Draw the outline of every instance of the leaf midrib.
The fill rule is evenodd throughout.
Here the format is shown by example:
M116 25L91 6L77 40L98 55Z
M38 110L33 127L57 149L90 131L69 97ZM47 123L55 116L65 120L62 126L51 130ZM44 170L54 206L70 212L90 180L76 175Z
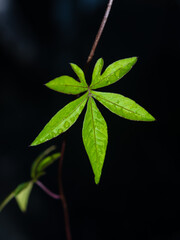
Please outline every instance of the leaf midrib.
M105 79L112 75L113 74L117 73L116 72L129 65L130 64L127 64L122 67L118 69L112 73L102 79L98 82L92 85L91 88L100 83ZM117 82L119 80L118 78ZM100 77L102 76L101 74Z
M88 95L86 96L85 97L82 101L82 102L78 104L76 108L70 113L68 113L70 114L65 117L67 118L65 118L59 123L57 124L59 125L64 121L75 111L76 111L76 110L88 97ZM44 138L48 136L50 134L46 134ZM58 127L57 125L54 129L54 130L58 128ZM86 94L85 93L85 95L86 95Z
M66 84L60 84L60 86L70 87L74 87L78 88L76 87L82 88L86 88L87 90L88 86L79 86ZM46 86L50 88L47 84ZM81 82L76 82L79 83Z
M94 95L104 100L105 101L110 102L110 103L119 107L126 110L127 111L128 111L136 115L140 116L144 116L146 115L142 115L132 111L133 110L126 109L128 108L122 107L122 106L110 101L111 100L108 100L100 96L93 93L91 94Z
M92 103L92 97L90 97L90 102L91 112L92 118L93 130L95 142L96 154L96 163L97 161L97 157L98 153L97 148L97 143L95 131L94 120L93 114Z

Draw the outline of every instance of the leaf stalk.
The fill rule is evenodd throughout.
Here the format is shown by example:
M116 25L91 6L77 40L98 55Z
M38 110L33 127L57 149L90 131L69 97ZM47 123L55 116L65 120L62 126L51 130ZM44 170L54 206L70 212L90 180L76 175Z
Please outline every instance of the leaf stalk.
M54 193L46 187L43 183L38 180L37 179L36 183L45 193L54 199L61 199L61 196L57 194Z

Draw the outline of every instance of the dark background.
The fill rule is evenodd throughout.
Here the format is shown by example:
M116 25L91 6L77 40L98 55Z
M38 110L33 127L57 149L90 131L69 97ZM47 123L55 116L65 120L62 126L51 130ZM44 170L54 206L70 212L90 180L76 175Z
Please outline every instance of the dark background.
M96 186L93 179L93 174L82 142L81 133L84 111L78 121L69 131L63 169L63 178L66 197L68 202L73 240L106 239L180 239L180 181L179 136L180 132L179 119L179 70L180 36L179 32L180 18L180 0L115 0L109 19L91 65L90 73L95 62L99 57L103 57L105 61L105 66L119 59L134 56L139 56L137 64L125 77L115 84L101 90L119 93L133 99L149 111L158 120L152 123L132 122L112 114L102 106L98 105L108 125L109 133L109 143L100 184ZM51 0L47 1L17 0L0 0L0 115L0 202L20 183L29 180L29 170L32 162L37 155L48 147L55 143L60 150L63 136L34 148L28 147L43 127L57 111L75 97L56 93L46 88L43 84L60 75L74 75L68 63L73 62L83 67L85 63L96 34L108 1L102 0ZM0 214L0 240L65 239L63 213L60 201L52 199L35 186L31 195L27 213L23 215L19 210L14 199ZM40 180L55 192L58 192L57 179L57 163L47 171L47 175Z

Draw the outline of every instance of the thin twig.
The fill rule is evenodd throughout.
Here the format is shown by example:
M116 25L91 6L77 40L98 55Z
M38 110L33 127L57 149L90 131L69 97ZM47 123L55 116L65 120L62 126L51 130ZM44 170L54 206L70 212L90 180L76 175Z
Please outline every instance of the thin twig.
M100 26L98 32L96 36L93 44L89 55L87 59L85 70L86 68L86 72L87 70L89 65L92 60L93 57L98 44L100 39L106 23L111 9L113 2L113 0L109 0L105 13Z
M43 183L38 180L37 182L36 180L36 183L46 194L55 199L60 199L61 198L60 195L54 193L46 187Z
M59 162L58 178L59 182L59 192L62 203L63 208L64 212L65 227L66 231L66 236L67 240L71 240L72 239L71 235L70 226L69 216L68 211L67 204L64 193L63 189L62 176L62 169L64 156L66 145L66 138L67 136L65 132L63 142L61 148L61 156ZM91 49L89 56L88 56L85 68L85 72L87 72L90 62L91 62L98 44L109 15L113 2L113 0L109 0L104 16L97 34L94 42Z

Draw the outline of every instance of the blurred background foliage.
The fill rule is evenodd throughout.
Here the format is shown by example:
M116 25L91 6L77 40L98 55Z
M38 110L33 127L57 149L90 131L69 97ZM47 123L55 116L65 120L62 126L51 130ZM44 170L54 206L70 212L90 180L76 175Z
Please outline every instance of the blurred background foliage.
M63 171L64 186L69 208L73 239L94 239L100 240L105 238L114 239L180 239L180 196L179 125L179 70L180 36L179 32L180 16L180 0L115 0L109 19L91 65L87 78L90 83L92 66L99 57L103 57L105 61L105 66L118 59L134 56L138 56L139 60L133 70L117 83L109 87L108 91L120 93L136 101L145 108L158 120L154 123L144 123L132 122L116 117L98 104L109 126L109 143L102 176L99 186L94 185L92 172L83 145L81 137L82 116L69 132ZM32 148L28 147L37 134L55 113L73 98L48 90L43 84L60 75L74 75L68 63L73 62L83 67L85 63L106 7L107 1L103 0L48 0L44 1L22 0L0 0L0 97L1 113L0 124L1 128L0 147L0 202L20 183L29 180L29 173L31 164L38 154L54 143L60 149L62 141L62 136L41 146ZM14 200L0 215L0 240L30 240L55 238L65 239L63 213L60 202L51 199L35 186L30 199L30 203L26 215L20 212ZM57 181L57 164L55 164L41 180L54 191L58 192Z

